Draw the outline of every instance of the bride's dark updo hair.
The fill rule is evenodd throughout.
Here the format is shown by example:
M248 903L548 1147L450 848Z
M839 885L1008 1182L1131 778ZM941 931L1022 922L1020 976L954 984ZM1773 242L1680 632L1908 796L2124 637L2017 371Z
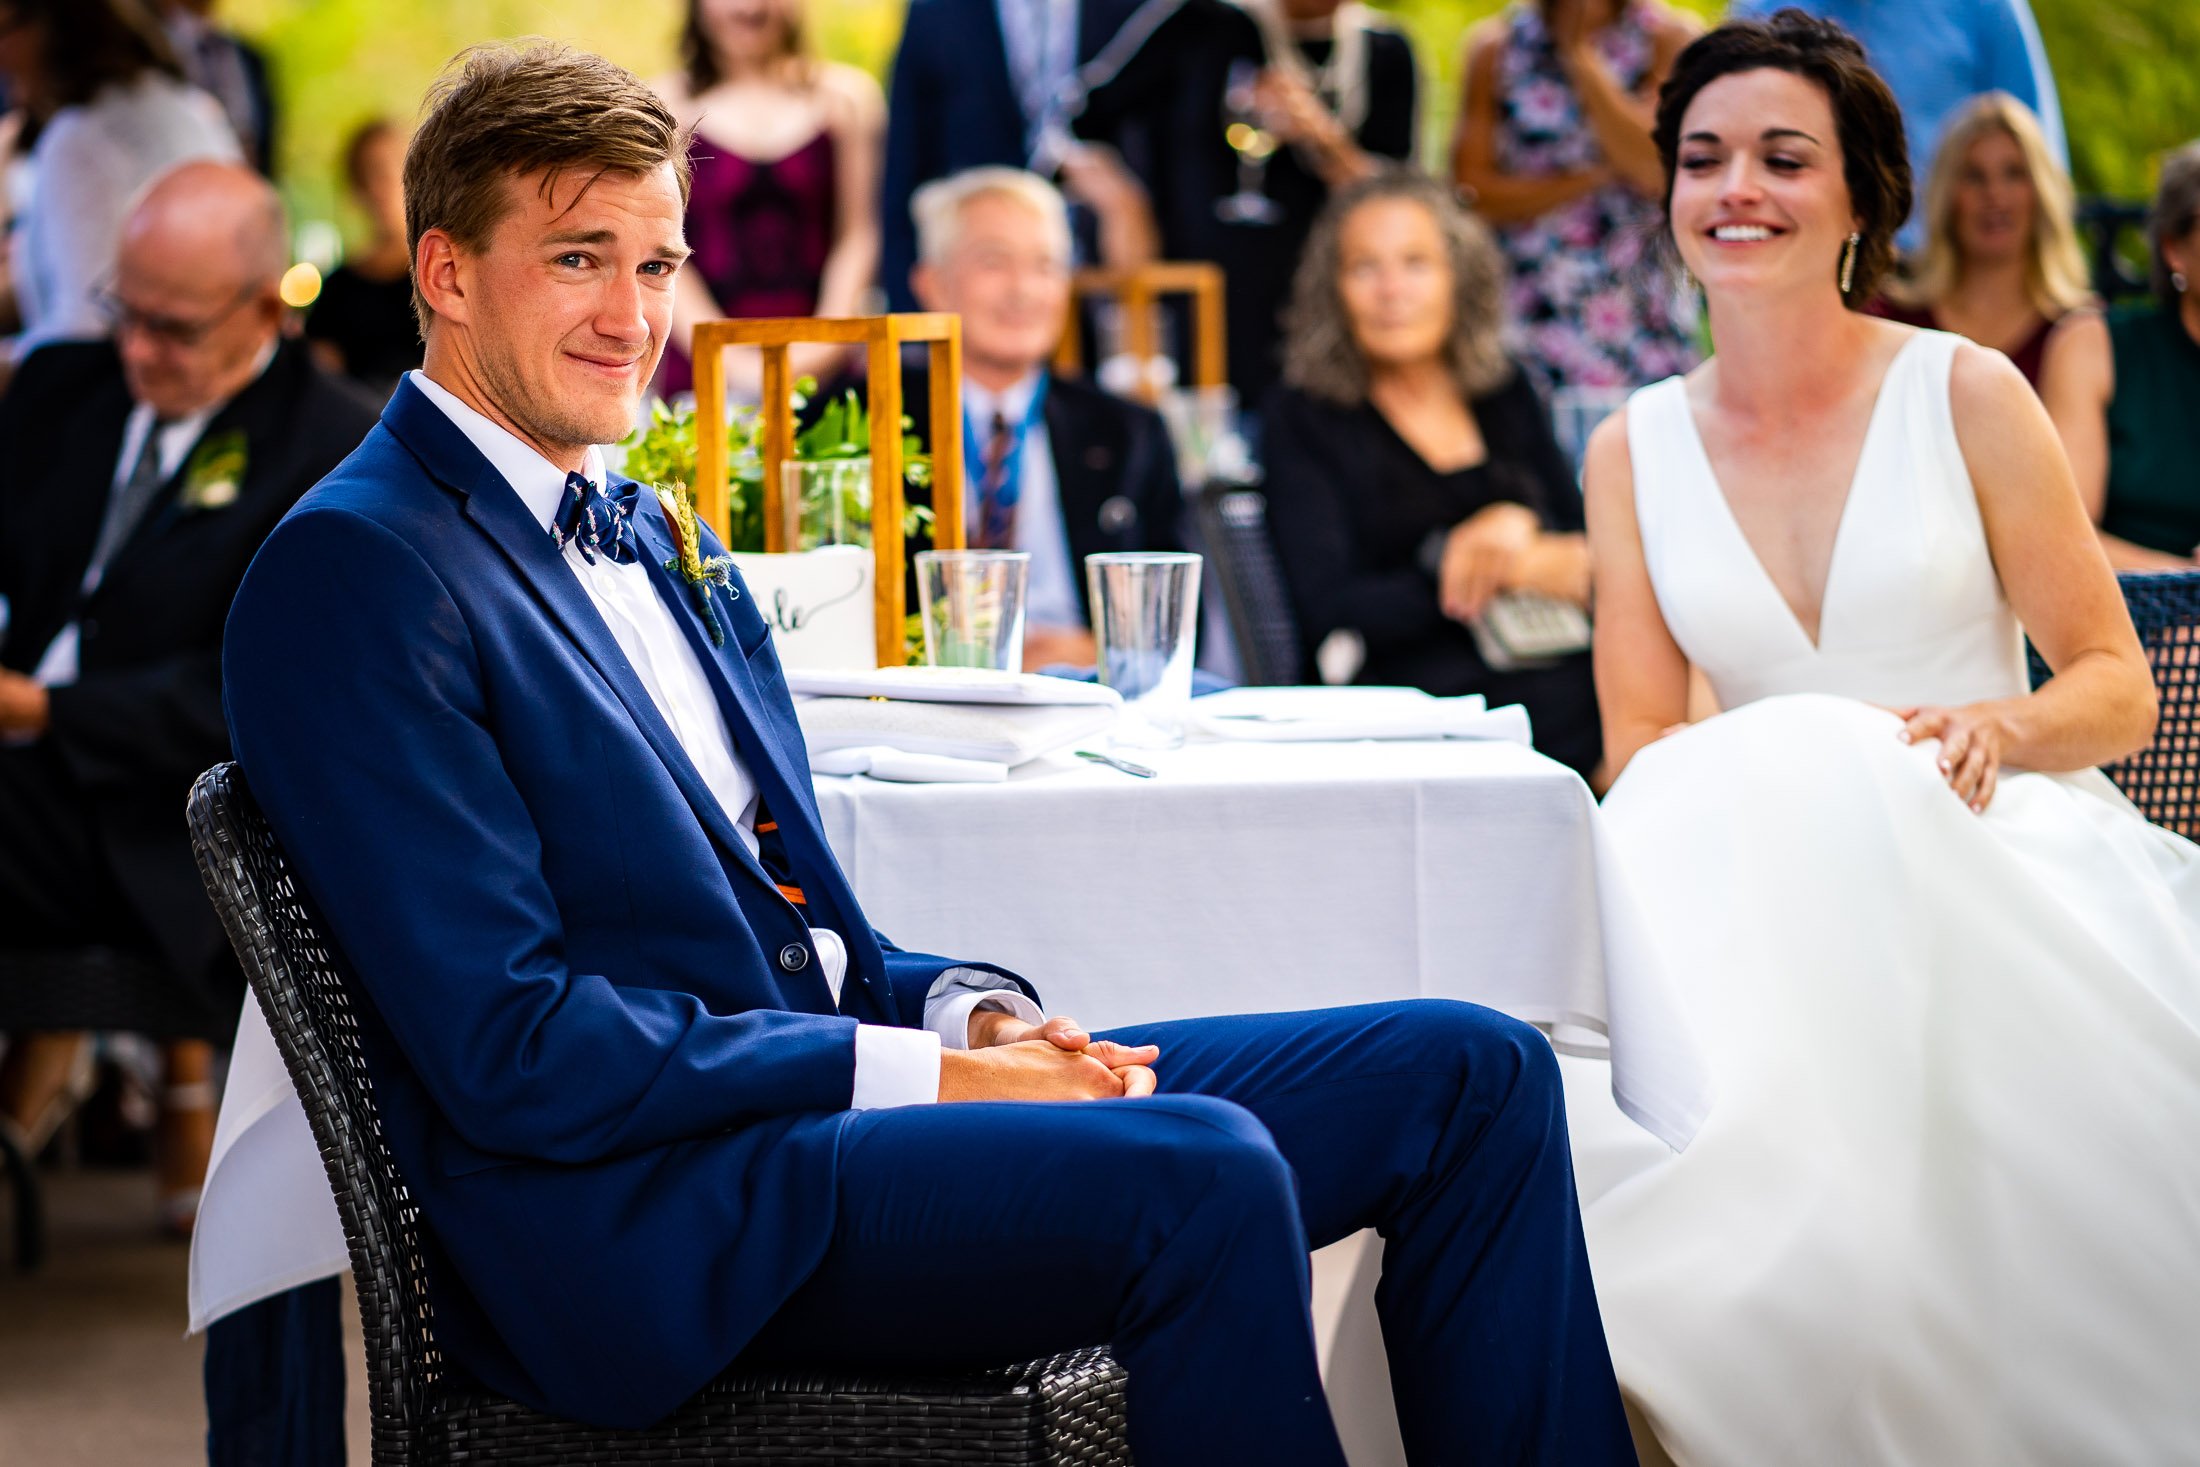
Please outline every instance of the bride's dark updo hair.
M1680 53L1658 97L1653 139L1666 173L1664 204L1669 214L1683 116L1698 92L1721 76L1764 69L1785 71L1818 84L1828 94L1852 205L1862 225L1847 304L1857 310L1874 297L1876 285L1895 264L1894 237L1912 210L1913 185L1901 112L1887 84L1871 67L1859 42L1839 24L1787 7L1765 21L1726 22L1695 40Z

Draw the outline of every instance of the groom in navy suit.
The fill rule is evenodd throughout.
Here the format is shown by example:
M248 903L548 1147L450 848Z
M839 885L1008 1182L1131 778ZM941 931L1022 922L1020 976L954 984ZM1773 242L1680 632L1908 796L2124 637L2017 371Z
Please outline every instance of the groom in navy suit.
M871 929L822 835L800 735L766 625L741 583L694 585L655 496L609 474L598 446L623 434L664 343L683 246L686 140L646 88L596 57L543 48L476 51L440 88L407 158L405 188L427 365L404 382L365 443L274 530L237 595L224 655L229 716L243 770L344 955L389 1143L424 1214L439 1329L453 1358L496 1390L583 1421L637 1425L661 1416L734 1361L881 1367L995 1363L1105 1341L1128 1369L1132 1446L1141 1464L1341 1464L1320 1384L1308 1308L1308 1248L1374 1225L1388 1238L1380 1303L1407 1450L1417 1463L1632 1461L1578 1226L1554 1060L1535 1031L1480 1008L1442 1001L1162 1024L1097 1037L1041 1012L1031 985L993 967L898 951Z

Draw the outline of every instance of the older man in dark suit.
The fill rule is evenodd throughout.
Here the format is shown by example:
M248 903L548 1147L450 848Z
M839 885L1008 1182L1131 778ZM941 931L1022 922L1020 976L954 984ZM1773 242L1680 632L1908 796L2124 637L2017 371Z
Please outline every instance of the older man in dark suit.
M14 948L102 945L136 949L161 962L204 1015L208 1036L233 1028L241 985L197 876L180 810L193 777L227 755L219 661L223 621L245 565L287 506L361 440L373 416L282 339L278 281L287 260L284 212L266 181L234 164L190 163L156 181L128 219L107 301L114 340L49 345L26 358L0 405L0 458L9 468L0 506L0 591L9 609L0 644L0 941ZM165 1220L187 1229L211 1136L210 1048L198 1043L172 1046L162 1179ZM17 1035L0 1082L0 1115L36 1140L47 1127L79 1035Z
M1049 363L1069 305L1070 236L1063 198L1048 182L1021 170L985 166L928 185L915 198L921 256L911 280L926 309L960 314L963 322L963 393L969 540L975 547L1024 549L1028 554L1026 665L1094 662L1083 560L1097 551L1181 550L1183 506L1171 441L1159 414L1076 378L1052 373Z

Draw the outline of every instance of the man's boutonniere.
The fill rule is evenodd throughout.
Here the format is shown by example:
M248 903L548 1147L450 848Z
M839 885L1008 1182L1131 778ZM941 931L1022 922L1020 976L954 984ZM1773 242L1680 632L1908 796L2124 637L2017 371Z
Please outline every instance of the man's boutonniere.
M192 512L220 510L233 504L238 496L247 465L246 437L241 429L232 429L203 439L192 452L186 464L178 501L180 508Z
M684 482L675 480L673 485L653 484L677 553L664 567L685 581L714 647L724 647L725 633L710 597L710 588L715 586L737 596L732 584L733 557L720 554L706 559L700 553L700 533L693 492Z

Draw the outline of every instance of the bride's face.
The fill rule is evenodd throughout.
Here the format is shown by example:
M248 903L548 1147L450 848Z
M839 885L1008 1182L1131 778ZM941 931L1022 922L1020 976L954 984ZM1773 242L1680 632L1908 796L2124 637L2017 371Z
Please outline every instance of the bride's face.
M1837 292L1838 262L1848 235L1859 228L1845 180L1834 115L1828 95L1814 82L1783 70L1761 69L1722 75L1698 91L1682 117L1669 219L1682 259L1709 294L1820 289Z

